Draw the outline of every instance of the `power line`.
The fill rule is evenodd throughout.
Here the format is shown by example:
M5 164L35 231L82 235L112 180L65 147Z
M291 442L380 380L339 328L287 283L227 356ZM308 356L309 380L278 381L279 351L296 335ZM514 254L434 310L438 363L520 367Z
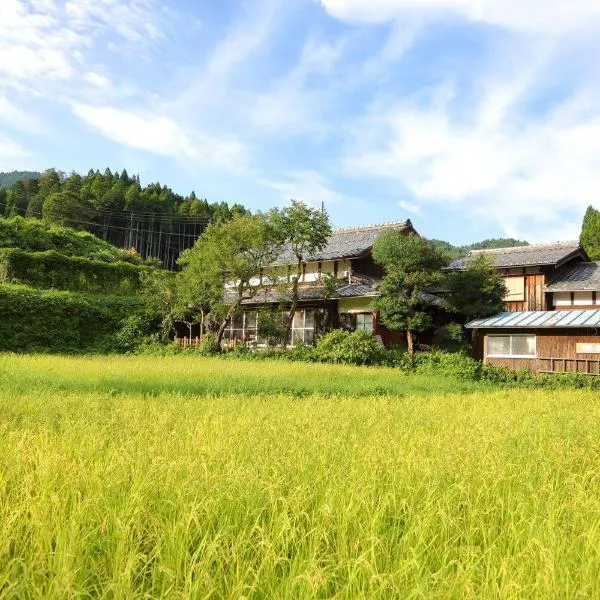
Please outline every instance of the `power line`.
M74 223L84 225L90 225L99 228L104 228L110 230L115 230L117 229L126 231L130 231L132 227L122 227L115 225L108 224L107 226L100 223L75 219L69 217L65 219L65 222ZM189 238L194 234L186 233L162 232L168 236ZM150 233L157 234L156 230L135 229L134 230L138 233ZM27 216L25 210L13 207L13 210L22 212L23 216ZM7 205L0 202L0 206L6 207ZM36 218L35 216L30 218Z

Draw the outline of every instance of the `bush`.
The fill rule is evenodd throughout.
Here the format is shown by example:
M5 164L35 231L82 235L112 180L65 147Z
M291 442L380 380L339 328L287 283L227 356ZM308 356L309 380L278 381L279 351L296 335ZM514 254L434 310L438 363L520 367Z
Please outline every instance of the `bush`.
M324 336L317 342L316 354L320 360L327 362L361 365L376 365L385 363L385 351L378 340L370 333L366 331L356 331L351 333L341 330L334 330Z
M143 346L157 343L152 340L152 334L158 327L157 317L146 312L142 312L129 315L122 321L120 329L114 334L113 339L114 349L120 352L129 352L136 351Z
M120 260L120 253L119 249L87 232L78 231L65 227L50 225L39 220L20 217L14 217L9 219L0 218L0 248L17 248L28 251L39 252L55 250L65 255L85 257L90 259L108 262L114 262Z
M86 350L108 351L115 349L114 335L122 328L124 319L137 312L141 309L140 303L135 297L90 295L59 291L38 290L24 286L0 285L0 350L21 352L34 351L76 352Z
M479 380L481 375L481 362L470 357L463 353L455 353L440 351L436 351L416 353L414 367L417 373L446 375L474 380Z
M469 348L466 338L463 326L457 323L451 323L437 329L433 340L434 346L442 350L452 352L468 352Z
M108 263L81 257L65 256L54 250L42 252L30 252L15 248L2 248L0 252L0 283L23 284L45 289L55 289L91 293L133 294L140 288L140 273L148 268L121 262Z

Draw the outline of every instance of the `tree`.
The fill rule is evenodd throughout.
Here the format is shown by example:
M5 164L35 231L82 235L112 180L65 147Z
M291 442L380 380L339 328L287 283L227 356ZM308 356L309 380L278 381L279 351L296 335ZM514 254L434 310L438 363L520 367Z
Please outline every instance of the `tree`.
M373 259L384 268L385 272L379 290L381 295L373 301L381 322L391 330L406 330L408 352L411 362L414 357L414 342L413 333L424 331L433 324L426 292L433 286L439 283L442 277L440 271L443 264L443 258L439 252L424 239L415 234L406 235L396 230L390 230L380 235L373 248Z
M448 292L446 303L447 309L462 315L469 320L491 316L503 310L505 297L507 292L503 279L494 267L489 257L484 253L469 261L465 270L451 273L447 276L446 285Z
M8 193L6 213L8 217L19 216L24 216L26 212L29 200L27 192L27 188L23 180L18 180L13 184Z
M584 216L580 238L581 244L591 260L600 260L600 212L591 206L589 206Z
M74 191L66 188L60 192L51 194L43 203L42 212L43 219L49 222L81 229L87 222L89 215L87 210L80 202L79 195Z
M264 214L255 215L239 215L230 220L220 224L211 224L191 249L184 252L179 261L183 268L177 279L178 288L182 297L199 310L204 310L208 307L214 319L218 321L215 345L219 349L225 331L233 316L240 311L243 301L253 297L260 287L259 276L261 267L272 262L280 249L279 242Z
M291 278L291 305L286 318L287 335L286 342L289 338L299 299L299 284L303 269L303 263L312 255L324 249L332 233L332 229L328 214L323 210L316 209L296 200L292 200L291 205L283 209L272 209L268 215L269 221L281 245L288 249L296 261L296 273Z
M140 273L140 295L143 300L146 310L151 316L157 315L157 320L160 319L160 340L167 341L174 327L175 320L181 315L181 306L177 292L175 278L172 272L156 269L150 269Z

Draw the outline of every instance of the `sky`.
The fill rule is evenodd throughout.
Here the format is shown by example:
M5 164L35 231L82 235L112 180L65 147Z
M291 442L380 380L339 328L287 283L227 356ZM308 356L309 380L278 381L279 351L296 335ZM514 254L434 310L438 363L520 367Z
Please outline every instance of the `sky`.
M284 205L292 197L326 209L337 227L410 219L421 234L462 244L490 237L509 236L536 242L577 239L584 210L590 203L600 208L600 0L0 0L0 171L56 167L64 172L111 168L140 174L143 185L157 180L184 195L192 191L210 201L239 202L256 211Z

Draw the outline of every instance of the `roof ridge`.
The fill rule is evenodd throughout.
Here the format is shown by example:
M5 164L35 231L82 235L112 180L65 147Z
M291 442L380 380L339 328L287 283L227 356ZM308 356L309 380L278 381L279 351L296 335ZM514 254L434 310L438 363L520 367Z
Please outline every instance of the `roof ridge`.
M332 233L334 234L341 233L362 232L367 231L371 231L379 229L389 229L400 226L404 226L404 227L412 225L409 218L408 219L400 220L387 222L376 224L361 226L354 226L335 229Z
M498 253L510 251L516 251L514 252L523 251L534 250L542 248L550 248L567 247L571 246L580 247L580 242L576 239L571 241L563 241L534 244L530 244L521 246L515 246L499 248L489 248L473 249L469 251L469 254L478 252L494 253Z

